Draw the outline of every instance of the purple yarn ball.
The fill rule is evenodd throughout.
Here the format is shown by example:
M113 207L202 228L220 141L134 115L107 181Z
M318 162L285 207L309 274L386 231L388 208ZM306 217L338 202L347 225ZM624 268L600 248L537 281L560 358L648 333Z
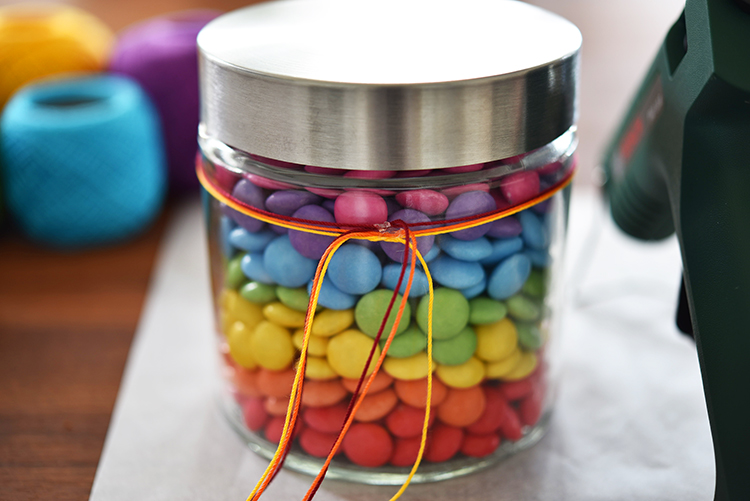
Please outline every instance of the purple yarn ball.
M197 189L198 184L194 168L194 161L197 148L197 132L199 121L199 93L196 37L198 33L209 21L218 16L221 12L210 10L197 10L173 14L148 20L131 27L121 34L113 50L109 65L110 71L129 76L137 81L151 98L160 116L167 155L170 188L177 193Z

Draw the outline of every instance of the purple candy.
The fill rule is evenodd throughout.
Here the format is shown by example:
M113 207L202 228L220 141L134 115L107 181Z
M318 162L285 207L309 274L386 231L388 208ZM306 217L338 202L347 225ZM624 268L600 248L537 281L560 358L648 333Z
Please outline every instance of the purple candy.
M496 210L496 204L493 198L489 193L482 191L471 191L458 195L450 204L446 212L445 217L447 220L472 216ZM488 223L472 228L451 232L450 235L461 240L473 240L484 235L490 230L492 223Z
M331 199L325 199L320 205L331 213L333 214L335 206L335 200Z
M320 259L329 245L333 242L334 237L310 233L298 230L289 230L288 234L291 244L295 250L305 257L312 259ZM293 217L307 220L335 223L333 215L324 208L317 205L306 205L294 212Z
M430 218L422 212L411 209L403 209L392 214L389 218L390 222L399 219L409 224L417 223L430 222ZM402 263L404 254L404 244L395 242L381 242L380 245L384 252L395 262ZM417 238L417 248L423 256L432 248L435 238L434 236L430 235ZM428 226L421 226L414 229L423 229Z
M508 238L520 235L522 231L521 223L513 216L509 216L491 223L488 233L487 231L487 235L496 238Z
M281 190L273 193L265 200L265 206L268 211L285 216L289 216L302 207L307 205L318 204L322 198L308 191L300 190Z
M241 179L234 187L232 191L232 196L236 199L260 210L265 210L263 190L257 186L245 179ZM222 206L223 213L234 220L238 224L250 232L257 232L263 227L265 223L250 216L245 215L226 206Z

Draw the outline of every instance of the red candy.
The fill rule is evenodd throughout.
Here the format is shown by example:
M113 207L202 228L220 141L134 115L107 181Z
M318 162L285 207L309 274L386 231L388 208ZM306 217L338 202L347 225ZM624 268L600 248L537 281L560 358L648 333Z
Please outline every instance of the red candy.
M264 411L264 401L259 398L246 397L242 405L242 411L246 426L252 431L256 432L263 428L269 418L268 414Z
M350 428L343 441L342 446L344 453L348 459L359 466L368 467L378 467L387 463L392 456L394 445L391 437L387 430L378 424L372 423L355 423Z
M496 450L500 443L501 439L497 434L492 433L483 435L467 434L465 436L460 449L464 455L478 458L487 456Z
M513 441L519 440L523 435L521 422L517 413L508 405L505 418L500 427L500 433L503 438Z
M275 416L270 420L266 426L265 431L265 435L267 440L274 443L279 443L282 433L285 420L285 417L279 416Z
M301 448L310 455L315 457L324 458L328 456L332 447L336 441L339 433L324 433L311 428L306 428L300 433L299 440Z
M484 387L484 392L486 400L486 405L483 414L479 419L465 429L471 434L480 435L492 433L499 429L506 416L508 404L498 389L494 388Z
M410 438L399 438L395 439L394 448L393 453L389 461L391 465L400 467L411 466L416 462L421 442L421 437L414 437Z
M391 433L396 437L405 438L416 437L421 435L423 429L425 414L424 409L419 409L403 404L402 403L386 416L385 421L386 426ZM429 426L434 422L435 412L430 413Z
M543 400L543 392L538 389L519 403L519 413L521 421L524 425L531 426L535 425L538 421L541 415Z
M432 430L424 455L425 460L432 462L442 462L451 459L459 450L463 441L464 433L463 429L437 423Z
M337 433L341 430L347 410L347 404L342 403L333 406L323 407L311 407L306 409L302 416L305 423L311 428L323 433Z
M500 390L507 400L513 402L524 398L532 393L534 389L533 383L530 377L528 377L521 380L508 382L504 383L500 386Z

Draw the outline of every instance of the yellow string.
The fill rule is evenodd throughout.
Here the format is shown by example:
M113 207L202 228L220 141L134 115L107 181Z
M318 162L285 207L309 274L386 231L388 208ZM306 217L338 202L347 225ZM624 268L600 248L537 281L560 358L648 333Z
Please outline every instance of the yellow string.
M428 309L427 353L428 363L427 388L425 414L419 450L417 458L406 480L399 490L389 501L394 501L400 497L406 490L414 476L421 462L426 443L428 432L431 407L432 387L432 332L433 310L434 294L432 278L426 263L422 255L417 248L416 241L416 237L412 236L413 241L412 244L414 252L422 265L426 276L427 276L429 292Z

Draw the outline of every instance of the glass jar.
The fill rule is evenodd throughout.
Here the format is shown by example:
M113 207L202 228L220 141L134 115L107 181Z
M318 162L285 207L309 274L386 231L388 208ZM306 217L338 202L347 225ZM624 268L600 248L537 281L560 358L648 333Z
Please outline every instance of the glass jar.
M222 403L230 422L255 452L298 471L317 474L331 453L328 477L378 484L439 480L476 471L537 442L547 428L554 394L561 261L570 181L575 167L577 85L580 32L568 22L533 6L511 1L468 1L460 11L416 0L354 3L337 0L303 0L259 5L225 15L210 23L200 34L202 114L197 172L206 191L208 232L218 348L226 384ZM498 50L485 30L498 18L508 19L506 34L518 43ZM447 26L458 28L459 36L447 40L440 35ZM395 36L378 38L372 28Z

